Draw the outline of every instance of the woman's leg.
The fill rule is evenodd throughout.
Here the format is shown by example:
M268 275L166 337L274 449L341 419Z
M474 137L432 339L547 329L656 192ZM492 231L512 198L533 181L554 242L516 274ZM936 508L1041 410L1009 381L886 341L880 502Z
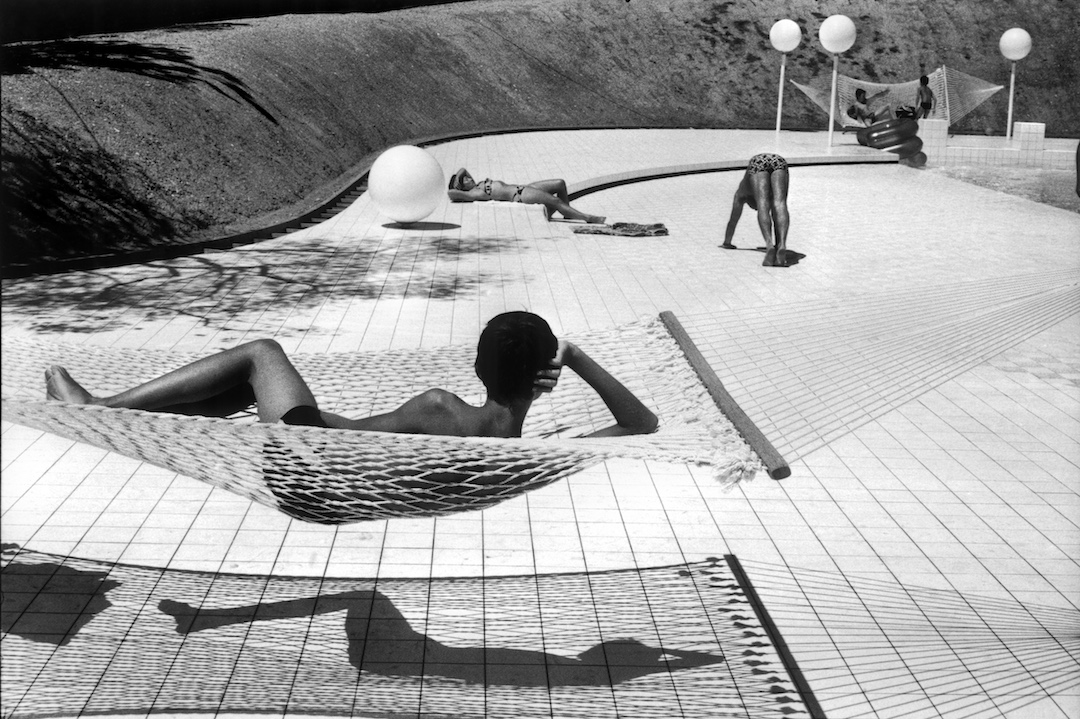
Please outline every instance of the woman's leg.
M568 191L565 180L561 179L550 179L529 183L529 185L547 193L553 195L563 202L569 204Z
M772 190L769 179L771 173L761 171L748 174L756 207L758 224L766 246L766 255L763 262L763 266L771 266L775 265L776 250L773 239L772 202Z
M276 422L287 411L298 405L317 406L314 396L278 343L272 340L257 340L196 361L148 382L110 397L95 397L82 387L61 367L52 367L45 373L48 398L78 403L148 410L167 410L219 401L223 398L240 399L251 397L256 401L260 422Z
M534 204L541 204L548 208L550 218L550 212L558 211L566 219L582 220L588 223L603 224L606 218L587 214L572 208L567 202L563 201L544 191L532 186L525 186L522 191L521 198L523 203Z
M781 169L770 173L770 180L772 199L771 208L774 221L774 227L778 264L786 265L786 242L789 226L789 214L787 204L789 181L789 173L787 169Z

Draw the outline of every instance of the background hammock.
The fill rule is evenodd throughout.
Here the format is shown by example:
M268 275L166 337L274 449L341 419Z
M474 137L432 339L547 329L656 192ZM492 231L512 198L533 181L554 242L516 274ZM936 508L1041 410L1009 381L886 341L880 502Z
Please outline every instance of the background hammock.
M928 119L944 119L951 125L955 124L1003 87L945 66L941 66L927 75L929 81L928 85L935 96L935 105ZM846 115L847 109L855 103L855 90L864 89L870 98L883 91L887 93L879 100L880 106L887 106L894 109L899 106L915 106L919 79L901 83L876 83L838 74L836 120L843 127L862 127L863 123ZM831 80L822 80L809 84L792 83L825 112L829 113L829 99L831 92Z
M658 415L661 428L654 434L615 438L574 438L612 423L610 414L595 392L572 372L564 373L556 390L535 402L520 439L450 437L351 431L257 423L253 414L224 419L46 402L43 373L50 364L64 364L77 380L96 394L112 394L197 359L200 355L58 343L32 338L5 338L3 345L3 418L157 465L269 505L303 521L332 524L402 516L429 516L485 507L554 481L609 458L622 457L711 466L719 480L730 483L752 478L761 465L758 457L719 409L663 323L656 317L612 329L569 337L618 377ZM312 389L322 409L356 417L389 411L416 394L437 385L477 404L483 400L483 388L472 371L474 345L423 350L296 355L291 358Z

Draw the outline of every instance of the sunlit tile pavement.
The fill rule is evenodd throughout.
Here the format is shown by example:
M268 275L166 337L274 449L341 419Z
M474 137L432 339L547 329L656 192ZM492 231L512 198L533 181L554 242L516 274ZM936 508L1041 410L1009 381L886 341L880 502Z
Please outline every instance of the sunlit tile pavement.
M639 581L608 591L601 579L729 555L738 556L828 717L1068 717L1080 714L1080 444L1080 317L1077 313L1079 215L891 163L795 166L791 175L789 247L805 256L792 268L762 268L759 234L751 216L743 217L732 252L718 248L740 171L687 175L630 184L583 196L574 204L613 221L664 222L671 235L651 239L575 235L569 222L547 222L534 207L444 204L417 229L395 228L363 197L345 212L313 228L241 249L134 266L4 282L3 330L96 345L206 353L257 337L275 337L292 353L340 352L472 343L487 317L508 309L529 309L548 317L557 333L606 328L671 309L678 316L733 395L790 462L793 476L779 483L765 476L726 492L704 469L633 460L612 461L481 513L325 527L309 526L171 472L5 422L3 426L3 543L86 561L168 570L229 587L230 575L333 581L356 579L383 587L409 627L440 647L486 647L490 654L518 643L573 655L621 631L673 648L710 650L658 618L679 608L672 597ZM499 135L432 146L443 167L515 182L562 176L573 186L618 173L745 159L757 151L779 151L794 162L877 155L839 134L830 154L823 134L691 130L582 131ZM719 716L691 698L718 674L702 667L576 693L551 681L532 701L513 701L497 682L467 699L435 671L398 693L394 710L405 716L454 711L471 716ZM626 619L653 617L638 628L611 623L615 595L627 597ZM558 626L561 591L591 609ZM482 612L464 603L456 578L487 596ZM320 640L310 639L298 665L318 669ZM4 716L34 715L29 705L5 698ZM733 716L767 716L770 709L746 700ZM552 663L551 657L506 653L507 661ZM101 691L106 711L125 714L124 703ZM306 713L298 690L289 707Z

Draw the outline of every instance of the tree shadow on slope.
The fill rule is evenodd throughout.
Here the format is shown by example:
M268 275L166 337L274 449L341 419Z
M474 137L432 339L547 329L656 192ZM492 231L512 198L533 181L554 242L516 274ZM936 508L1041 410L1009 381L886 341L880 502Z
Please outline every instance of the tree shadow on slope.
M227 71L196 64L191 53L178 48L119 40L59 40L46 42L6 45L1 54L0 72L4 75L25 74L38 69L59 69L98 68L133 74L176 84L201 84L233 100L246 103L275 125L279 123L270 112L256 101L243 81Z
M183 244L189 236L210 226L209 218L168 201L169 193L149 178L139 165L119 159L103 147L85 122L83 134L59 130L6 102L3 106L2 186L0 204L3 208L4 265L13 265L143 249L153 246ZM31 74L39 70L74 70L80 68L102 68L176 84L200 84L235 102L247 104L275 125L279 121L254 99L244 83L231 73L196 64L192 55L181 49L116 40L63 40L5 46L0 53L3 75ZM62 90L45 75L39 75L74 113L75 109Z
M208 225L206 218L179 208L153 204L146 198L163 197L167 194L137 167L121 161L87 139L62 133L29 115L4 104L2 115L4 141L0 153L3 178L0 184L0 204L2 208L3 264L12 265L146 248L145 238L153 238L157 244L177 244L178 238Z
M102 269L7 281L4 285L3 298L5 322L41 333L90 333L127 324L169 321L178 317L194 318L202 327L220 327L232 323L253 323L271 314L287 317L316 310L327 302L405 298L448 300L476 293L479 286L498 279L478 268L467 274L458 273L459 260L469 256L496 253L518 241L512 239L433 236L379 242L367 250L363 238L345 246L338 240L313 237L291 243L269 242L229 252L198 255L134 266Z

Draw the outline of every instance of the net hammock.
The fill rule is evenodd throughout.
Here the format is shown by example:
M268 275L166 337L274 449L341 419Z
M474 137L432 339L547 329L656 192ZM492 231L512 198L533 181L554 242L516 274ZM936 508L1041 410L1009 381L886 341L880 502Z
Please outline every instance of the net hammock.
M572 372L564 373L556 390L534 402L521 437L512 439L396 434L258 423L252 413L228 418L201 417L45 401L43 371L52 364L65 365L79 382L98 395L113 394L197 359L201 355L61 343L28 337L3 339L3 419L144 461L244 496L304 521L333 524L406 516L433 516L486 507L616 457L710 466L718 480L728 484L751 479L761 466L760 459L718 407L660 318L652 318L614 328L569 337L626 384L661 420L654 434L614 438L584 438L579 436L612 423L610 413L592 389ZM484 399L483 387L471 372L476 347L464 345L433 349L295 355L291 358L325 410L355 417L390 411L409 398L431 387L442 387L477 405Z
M933 109L926 119L943 119L953 126L1003 87L988 82L954 69L942 66L927 75L930 88L936 100ZM901 106L916 106L919 79L902 83L874 83L838 74L837 83L837 106L835 110L835 117L842 127L862 127L863 123L846 115L847 109L855 104L855 91L864 88L869 98L884 92L877 102L894 109ZM831 89L831 80L806 85L791 81L794 85L828 114Z

